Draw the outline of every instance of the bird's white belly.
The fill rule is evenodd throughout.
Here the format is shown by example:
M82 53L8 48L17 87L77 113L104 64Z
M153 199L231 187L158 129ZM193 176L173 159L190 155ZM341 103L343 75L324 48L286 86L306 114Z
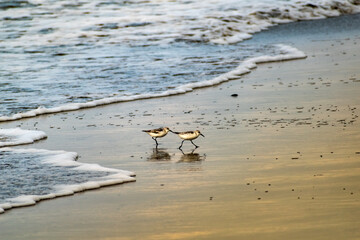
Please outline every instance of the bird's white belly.
M198 137L197 136L196 134L182 134L178 136L181 136L179 137L185 140L192 140Z
M166 133L165 132L162 132L158 133L150 133L148 134L152 137L162 137L166 135Z

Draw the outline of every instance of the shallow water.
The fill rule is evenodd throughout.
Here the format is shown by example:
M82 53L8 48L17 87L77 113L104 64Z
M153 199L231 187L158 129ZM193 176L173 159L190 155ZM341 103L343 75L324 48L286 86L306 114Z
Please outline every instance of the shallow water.
M97 172L75 171L68 167L62 167L49 164L44 164L43 160L46 155L37 153L28 153L24 152L20 153L1 151L1 155L3 159L0 164L0 167L2 174L0 181L1 185L0 196L0 202L4 202L8 199L17 197L23 195L43 195L48 194L54 191L54 185L67 184L71 183L73 184L86 182L91 177L100 177L105 176L109 173L103 172Z
M108 97L137 95L147 93L153 94L162 92L180 85L193 82L207 80L236 68L243 59L255 53L261 54L275 52L275 47L251 46L236 46L228 45L220 46L181 42L168 46L158 46L136 47L122 46L78 47L75 51L68 46L62 47L64 52L72 52L64 56L52 56L54 49L43 49L44 53L30 54L26 53L14 54L10 56L15 64L8 66L5 75L9 76L1 88L4 93L1 97L3 103L0 107L0 112L6 115L10 115L42 107L48 108L70 103L81 103ZM23 60L24 66L17 66L17 59L20 55ZM241 54L236 50L241 48Z
M0 167L1 173L0 182L1 186L0 193L0 213L9 208L32 205L41 200L53 198L60 196L72 195L76 192L82 191L108 185L117 184L135 180L130 176L134 173L109 168L105 168L95 164L89 164L77 162L77 154L73 152L40 150L36 149L22 149L0 148Z

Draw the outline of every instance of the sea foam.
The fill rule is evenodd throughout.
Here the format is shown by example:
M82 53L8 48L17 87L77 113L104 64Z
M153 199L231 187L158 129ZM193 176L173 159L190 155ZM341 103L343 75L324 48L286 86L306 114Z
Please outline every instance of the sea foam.
M192 1L160 1L156 0L142 1L129 1L125 3L113 1L105 3L101 0L88 1L86 0L75 6L71 1L32 1L35 5L26 11L22 8L8 8L5 15L5 19L31 19L34 30L17 38L11 38L5 43L11 46L24 46L28 47L63 44L72 44L85 39L100 45L105 43L118 42L125 44L135 44L140 42L149 44L168 43L178 39L199 40L208 41L213 43L226 44L238 42L249 38L255 33L278 24L304 20L311 20L360 12L360 6L357 0L265 0L250 1L246 0L214 0ZM74 6L63 11L55 11L63 9L66 4ZM39 12L52 13L49 17L45 14L38 14ZM104 39L100 41L94 40L99 37ZM61 22L53 19L63 19ZM75 18L77 24L72 24ZM83 14L85 10L88 14Z
M18 128L12 128L10 129L0 129L0 147L12 146L32 143L35 141L43 139L47 137L47 135L42 131L29 130L25 130Z
M18 113L11 116L1 116L0 121L9 121L38 116L39 115L62 112L94 107L104 105L115 103L131 101L143 99L163 97L187 93L199 88L207 87L219 84L230 80L237 79L242 75L250 73L252 69L256 68L258 64L262 63L298 59L306 58L306 54L303 52L293 47L287 45L277 44L280 51L280 55L270 56L267 55L258 57L250 58L242 62L236 69L209 80L181 85L175 88L159 93L148 93L135 95L116 97L112 97L95 100L83 103L71 103L56 107L48 108L40 107L37 109L22 113Z
M0 190L0 213L6 212L5 210L17 207L29 206L33 205L42 200L71 195L83 191L118 184L135 181L133 172L104 167L97 164L80 163L76 160L78 156L76 152L53 151L38 149L24 149L0 148L0 154L4 157L0 164L1 173L0 180L2 186Z

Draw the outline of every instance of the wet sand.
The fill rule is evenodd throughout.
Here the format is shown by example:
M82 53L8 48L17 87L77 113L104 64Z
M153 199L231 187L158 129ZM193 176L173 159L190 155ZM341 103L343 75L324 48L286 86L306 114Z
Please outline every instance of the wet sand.
M275 42L288 36L283 43L297 47L308 55L307 59L274 63L263 64L251 73L238 79L214 87L201 89L184 95L130 102L0 124L4 128L19 126L25 129L38 129L47 132L47 139L25 147L72 151L80 155L80 161L137 172L136 182L86 192L54 200L41 202L37 206L10 210L0 216L1 239L238 239L360 239L360 145L360 94L360 33L353 27L360 19L358 15L311 22L296 23L280 26L256 35L251 42ZM140 130L166 126L176 131L199 129L206 136L193 141L201 147L195 150L189 142L184 143L183 153L177 148L182 141L175 135L170 134L160 141L158 152L152 139Z

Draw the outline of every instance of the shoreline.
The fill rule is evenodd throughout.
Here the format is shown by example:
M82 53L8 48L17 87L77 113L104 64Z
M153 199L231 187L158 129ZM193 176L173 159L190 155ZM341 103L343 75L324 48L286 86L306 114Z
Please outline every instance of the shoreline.
M234 69L212 79L193 83L189 83L175 87L173 90L168 90L163 92L150 94L148 93L137 95L118 97L112 97L100 99L82 103L71 103L54 107L47 108L41 107L25 112L16 113L10 116L0 116L0 122L4 122L15 121L27 118L31 118L43 115L75 111L91 108L99 107L112 104L129 102L134 101L174 96L188 93L198 89L216 86L223 83L241 78L244 75L251 73L253 69L257 68L259 64L287 61L302 59L308 57L302 52L295 48L281 44L277 44L281 51L286 53L273 56L264 55L259 57L254 57L247 59Z
M135 172L137 176L135 183L111 187L41 203L34 207L16 209L0 215L0 230L5 239L133 239L305 239L356 239L360 237L358 216L360 190L357 185L360 179L358 172L359 151L357 144L360 140L358 116L360 109L358 92L360 76L358 71L360 50L357 41L360 36L350 31L339 40L337 32L330 32L330 36L320 31L314 35L308 34L296 37L299 26L308 24L296 23L297 29L285 40L308 54L308 59L262 64L250 74L242 76L239 80L230 81L213 87L198 89L187 94L115 104L72 112L41 116L2 124L6 127L36 128L48 134L48 139L21 148L34 148L78 152L82 161ZM160 152L155 152L152 139L140 130L167 125L176 131L200 129L206 137L194 141L201 147L192 152L191 144L184 143L184 155L177 148L181 141L174 134L160 140ZM277 41L268 37L290 29L284 25L256 35L251 41ZM325 26L327 20L320 20ZM331 20L341 22L341 18Z

